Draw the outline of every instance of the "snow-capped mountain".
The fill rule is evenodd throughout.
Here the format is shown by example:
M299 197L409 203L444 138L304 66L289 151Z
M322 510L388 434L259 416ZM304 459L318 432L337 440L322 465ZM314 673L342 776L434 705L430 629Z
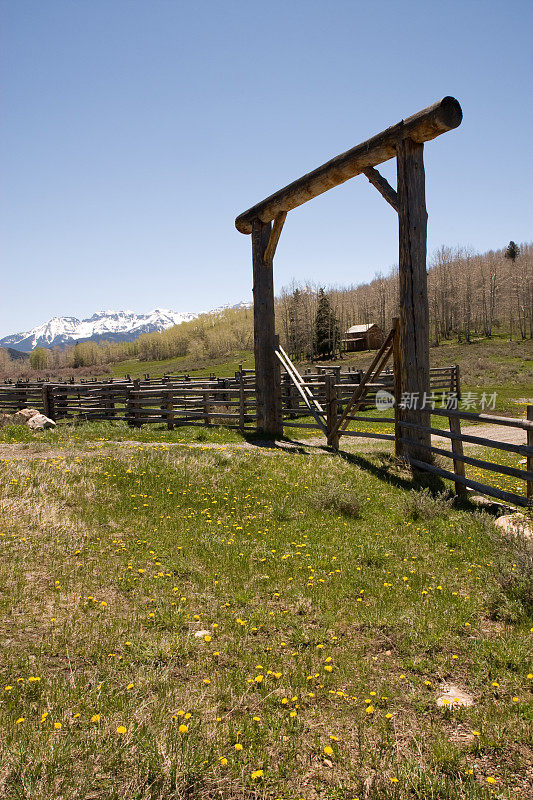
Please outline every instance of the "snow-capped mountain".
M28 331L10 335L0 340L0 346L12 348L19 351L28 352L39 346L47 348L58 346L62 347L83 341L132 341L144 333L157 332L197 317L195 313L180 313L165 309L157 309L147 314L136 314L130 311L104 311L93 314L90 318L81 320L74 317L56 317Z

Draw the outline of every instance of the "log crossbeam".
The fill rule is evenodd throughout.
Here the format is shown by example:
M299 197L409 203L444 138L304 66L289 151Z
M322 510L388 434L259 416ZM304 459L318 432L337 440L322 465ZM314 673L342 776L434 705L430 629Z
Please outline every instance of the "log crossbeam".
M374 167L396 156L398 143L406 139L421 144L459 126L462 120L462 110L457 100L452 97L446 97L438 102L401 121L395 125L339 155L275 193L238 216L235 222L237 230L244 234L251 234L254 220L258 220L264 223L270 222L283 212L290 211L332 188L362 173L370 167Z
M370 167L362 171L369 181L379 192L388 203L393 207L397 213L399 209L397 192L380 173L375 167Z

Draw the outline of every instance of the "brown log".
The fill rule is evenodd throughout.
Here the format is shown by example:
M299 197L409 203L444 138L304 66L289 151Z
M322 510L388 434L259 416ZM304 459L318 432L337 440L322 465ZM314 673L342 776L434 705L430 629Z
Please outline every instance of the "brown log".
M426 256L427 216L425 204L425 180L423 158L423 145L408 139L404 139L397 144L397 161L399 212L399 291L401 368L402 391L418 398L418 406L423 401L424 393L429 392L429 309L427 289ZM401 418L430 427L430 412L418 408L403 408ZM419 451L414 447L409 445L407 454L414 459L423 461L428 458L427 450L422 446ZM423 430L417 430L412 436L424 445L430 445L430 432Z
M278 437L283 435L283 425L281 409L281 375L279 363L275 353L276 344L273 275L272 263L265 262L265 254L271 234L271 222L265 224L257 220L253 223L252 240L254 316L254 345L258 415L258 428L269 436Z
M362 171L369 181L380 193L387 202L398 212L398 197L397 193L384 177L374 167L370 167Z
M265 263L272 264L273 260L279 240L287 214L287 212L281 212L275 219L264 256Z
M395 434L395 455L400 458L403 453L403 446L400 440L401 434L401 429L399 423L402 416L402 409L399 408L402 395L402 355L400 339L400 327L399 318L393 318L393 329L394 333L393 344L393 368L394 390L394 412Z
M460 438L461 434L461 422L459 418L455 416L449 416L449 423L450 431L458 437L451 440L452 451L454 455L453 464L455 474L463 478L465 477L464 456L462 439ZM466 487L462 482L455 480L455 488L456 494L461 497L466 497L467 493Z
M268 224L281 213L295 208L326 191L362 173L365 169L376 166L396 156L396 147L399 141L408 138L419 145L459 126L462 120L462 110L457 100L451 97L445 97L440 101L391 127L334 158L275 193L238 216L235 223L237 230L244 234L251 234L254 219Z

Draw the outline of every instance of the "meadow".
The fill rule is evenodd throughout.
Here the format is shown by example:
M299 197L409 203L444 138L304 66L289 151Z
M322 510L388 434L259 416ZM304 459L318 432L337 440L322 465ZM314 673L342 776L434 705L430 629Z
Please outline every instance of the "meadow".
M1 447L1 604L0 792L4 798L176 800L180 798L388 799L399 798L531 798L533 650L532 554L527 541L504 537L487 511L454 502L442 483L416 480L381 449L337 455L295 443L289 451L249 441L222 429L179 429L157 444L160 431L95 424L29 435L13 428ZM463 692L473 702L467 707L454 701ZM444 706L436 702L449 689Z

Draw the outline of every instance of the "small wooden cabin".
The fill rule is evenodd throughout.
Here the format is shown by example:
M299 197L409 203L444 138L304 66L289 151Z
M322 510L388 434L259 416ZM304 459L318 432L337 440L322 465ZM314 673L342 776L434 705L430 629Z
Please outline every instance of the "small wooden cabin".
M342 341L345 351L349 352L365 350L378 349L382 344L384 340L384 335L382 329L377 325L372 322L367 324L353 325L345 332L345 336Z

